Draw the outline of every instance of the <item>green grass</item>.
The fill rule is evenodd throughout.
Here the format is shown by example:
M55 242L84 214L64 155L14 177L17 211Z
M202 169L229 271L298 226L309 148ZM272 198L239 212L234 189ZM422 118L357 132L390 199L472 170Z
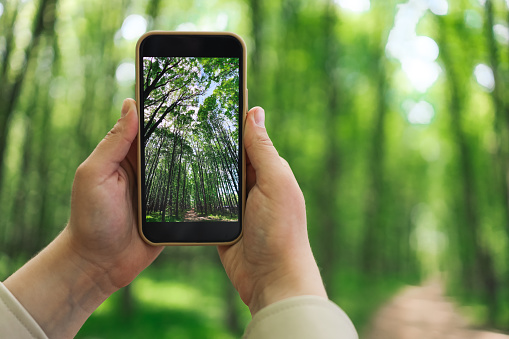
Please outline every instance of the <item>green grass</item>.
M235 221L239 220L237 216L225 215L210 214L209 213L208 218L219 221ZM162 220L162 216L161 212L150 212L146 217L146 221L149 222L161 222ZM180 216L181 217L177 218L174 216L170 216L170 214L168 211L165 218L167 223L168 222L182 222L184 219L184 215L186 211L181 211L179 212Z
M131 314L125 314L121 292L114 295L96 311L78 334L77 338L181 338L240 338L240 333L232 333L226 326L225 315L226 304L224 291L229 283L219 263L205 258L215 254L212 250L196 248L169 249L162 260L150 267L137 278L131 287L133 310ZM349 315L361 336L376 310L394 295L405 284L396 277L385 276L377 281L351 271L343 271L338 276L334 301ZM237 297L237 312L241 326L245 327L250 319L249 311ZM178 262L189 253L194 252L194 258L190 261Z
M153 213L149 213L146 217L146 221L149 222L161 222L162 220L162 213L160 212L151 212ZM183 215L182 213L180 218L178 218L174 217L176 216L170 216L168 211L167 214L165 217L165 221L168 222L179 222L183 221Z
M158 305L139 303L133 316L123 316L119 310L107 312L100 312L91 317L84 326L76 338L107 338L112 339L119 338L204 338L208 337L221 338L235 338L228 331L198 310L175 308L169 308Z
M502 331L509 332L509 324L506 320L509 319L509 295L509 288L499 283L497 299L497 317L494 319L490 319L488 306L487 306L484 294L479 290L469 290L458 281L449 281L447 285L447 292L448 296L453 298L456 302L456 306L458 310L470 325L475 328L486 328L488 329L495 328Z
M131 302L131 312L127 312L123 291L119 291L113 295L102 305L98 308L85 324L75 338L92 339L106 338L110 339L123 338L222 338L226 339L239 338L242 334L233 332L227 327L225 318L226 302L223 292L229 283L222 268L218 262L196 258L185 263L178 262L182 252L201 252L197 256L212 255L212 251L202 250L198 248L170 250L170 257L166 255L145 271L130 286ZM241 306L240 299L235 310L239 317L240 323L243 329L251 317L246 306Z
M232 216L228 215L228 216L223 215L219 215L209 214L208 217L215 220L222 221L237 221L238 219L238 217L236 216Z
M337 272L336 279L337 285L334 289L335 292L333 301L337 303L348 315L354 324L359 334L360 338L362 338L369 325L372 318L380 307L394 296L406 284L400 277L388 275L381 276L377 279L372 278L355 271L354 269L350 270L345 269L343 272ZM410 283L419 284L417 277L415 279L411 279ZM332 289L328 288L329 292Z

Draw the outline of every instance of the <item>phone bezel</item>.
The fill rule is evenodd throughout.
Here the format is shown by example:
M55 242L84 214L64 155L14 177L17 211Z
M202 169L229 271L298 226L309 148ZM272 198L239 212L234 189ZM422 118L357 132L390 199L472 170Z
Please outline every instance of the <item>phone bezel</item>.
M142 163L144 156L140 137L137 138L138 158L137 166L138 180L138 226L141 237L148 243L152 245L226 245L236 243L242 236L245 205L245 153L243 143L243 133L247 111L246 68L246 49L244 41L238 35L228 32L190 32L152 31L144 34L138 41L136 49L136 98L139 120L138 133L142 136L143 124L141 94L142 88L140 84L143 78L142 60L144 56L195 57L239 57L239 113L240 117L239 126L239 166L241 170L239 204L240 210L238 222L181 222L151 223L144 220L144 206L142 196L144 196L144 167Z

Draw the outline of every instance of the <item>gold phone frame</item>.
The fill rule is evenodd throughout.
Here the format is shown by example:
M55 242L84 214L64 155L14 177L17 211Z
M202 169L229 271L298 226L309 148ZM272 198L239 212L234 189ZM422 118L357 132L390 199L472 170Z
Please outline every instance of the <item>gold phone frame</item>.
M136 103L139 121L138 126L138 137L136 138L137 148L137 184L138 192L137 196L138 214L138 230L141 237L146 243L155 246L204 246L231 245L239 241L243 236L245 213L246 189L246 155L243 138L248 107L247 76L247 55L245 42L240 36L232 32L196 31L191 32L189 31L149 31L140 37L136 46L136 82L135 91ZM240 71L243 75L242 90L244 97L242 110L242 137L240 144L242 152L241 195L241 229L238 237L231 241L225 242L167 242L155 243L146 238L143 232L142 225L142 191L141 186L143 178L141 178L141 139L139 136L141 132L141 110L139 94L140 92L140 83L139 70L142 65L140 65L140 45L145 38L152 35L213 35L232 36L240 42L242 46L242 62L243 66Z

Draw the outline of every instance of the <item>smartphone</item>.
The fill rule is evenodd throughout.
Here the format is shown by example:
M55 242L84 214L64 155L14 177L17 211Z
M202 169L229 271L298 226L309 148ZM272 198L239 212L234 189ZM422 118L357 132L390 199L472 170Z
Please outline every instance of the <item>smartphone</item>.
M243 129L247 109L246 70L246 50L244 41L236 34L221 32L171 32L155 31L144 34L138 41L136 51L136 99L139 115L138 154L138 179L139 231L145 241L153 245L205 245L232 244L241 238L245 201L245 157L243 145Z

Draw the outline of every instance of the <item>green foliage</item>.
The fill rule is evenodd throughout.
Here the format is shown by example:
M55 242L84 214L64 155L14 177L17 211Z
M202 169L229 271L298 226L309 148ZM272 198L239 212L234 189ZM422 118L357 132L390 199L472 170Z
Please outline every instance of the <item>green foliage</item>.
M126 16L137 13L148 19L149 29L223 29L239 33L247 42L249 105L265 107L268 133L281 156L289 162L306 197L310 239L330 296L351 315L359 329L368 324L377 307L402 285L415 284L431 276L439 276L474 324L507 330L509 307L509 221L507 183L509 151L508 107L509 65L507 6L503 1L448 1L448 14L440 16L419 7L399 15L399 20L417 23L402 34L407 42L395 50L388 47L389 39L403 33L394 31L400 11L408 1L372 1L370 10L355 14L341 7L342 2L329 0L231 1L130 1L82 1L60 0L56 1L18 1L7 2L0 17L0 84L0 273L4 278L51 240L68 220L70 191L74 172L118 119L122 98L134 96L134 82L123 78L120 65L133 62L135 41L124 38L121 27ZM238 83L235 60L191 58L184 68L170 67L183 61L178 58L145 59L146 78L153 79L167 67L167 73L152 83L151 96L146 99L145 138L149 165L159 156L165 160L148 169L161 177L180 156L181 160L172 172L171 186L185 183L190 192L199 189L198 183L222 176L235 177L221 161L237 162L229 149L226 159L219 157L240 135L227 127L237 109L235 94ZM92 317L80 335L86 337L166 336L185 337L238 337L238 328L224 326L222 318L246 309L227 306L218 290L228 284L223 272L203 273L217 253L167 249L158 264L134 283L130 298L135 302L135 316L123 319L120 295L114 296ZM432 73L421 63L409 64L397 53L434 63L440 68L435 82L428 88L418 91L410 76L425 78ZM211 299L218 307L201 308L191 297L178 306L146 295L151 289L171 300L188 295ZM482 85L475 73L481 63L493 71L493 86ZM181 208L165 210L170 221L187 212L192 200L179 195ZM197 211L200 217L229 218L229 214ZM432 38L437 46L424 37L423 45L409 43L418 36ZM32 25L38 13L44 13L43 26ZM196 285L188 290L181 286L196 282L210 282L210 286ZM218 195L212 184L201 198ZM154 220L162 220L160 208L148 214ZM249 317L244 314L238 322L242 328ZM200 105L200 95L209 94ZM183 134L184 125L193 133Z

